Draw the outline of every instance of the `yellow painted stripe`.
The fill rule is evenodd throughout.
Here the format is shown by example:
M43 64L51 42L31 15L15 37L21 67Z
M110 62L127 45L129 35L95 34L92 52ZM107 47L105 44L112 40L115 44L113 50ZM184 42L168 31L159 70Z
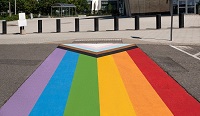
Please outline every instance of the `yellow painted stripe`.
M135 112L133 108L132 104L130 100L127 92L124 85L117 68L115 64L114 60L112 56L106 56L97 59L98 63L98 80L99 88L100 106L100 115L103 116L135 116Z
M159 115L166 116L171 116L173 115L169 109L162 100L150 84L144 76L137 66L132 60L128 54L127 52L123 52L116 54L112 55L114 59L119 71L126 88L134 108L137 115L138 116L161 116Z

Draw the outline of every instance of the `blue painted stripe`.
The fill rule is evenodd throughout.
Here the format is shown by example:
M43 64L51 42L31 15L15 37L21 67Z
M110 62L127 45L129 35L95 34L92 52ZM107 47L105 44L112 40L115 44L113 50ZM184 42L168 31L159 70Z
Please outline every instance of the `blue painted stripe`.
M47 85L40 97L32 110L30 114L30 116L59 116L63 115L68 97L74 74L79 55L78 53L70 52L72 51L67 51L61 62L56 70L54 74Z

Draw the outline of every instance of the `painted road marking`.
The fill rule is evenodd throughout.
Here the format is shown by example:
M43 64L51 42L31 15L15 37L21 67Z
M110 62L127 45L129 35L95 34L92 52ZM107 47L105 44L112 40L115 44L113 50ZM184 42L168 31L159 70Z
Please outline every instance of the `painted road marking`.
M147 80L140 70L130 57L127 52L122 52L117 54L111 55L115 58L114 59L119 71L125 86L133 105L136 113L139 116L160 116L162 113L162 116L173 116L173 115L169 109L162 100L156 92L151 85Z
M193 55L196 56L198 56L196 57L200 56L200 52Z
M176 47L181 49L185 51L186 50L192 50L193 48L189 46L176 46Z
M99 52L103 51L117 48L127 46L131 44L63 44L64 46L68 46L72 47L86 50L94 52Z
M49 82L38 100L34 107L29 115L30 116L48 115L49 116L59 116L63 115L64 110L66 105L66 101L67 101L71 85L72 81L79 55L78 53L70 52L72 51L67 51L61 62L58 67L54 74L51 78Z
M130 50L127 51L129 55L138 67L155 90L162 99L164 102L175 116L198 116L200 113L200 103L196 100L190 95L172 78L165 72L153 61L140 49L138 48Z
M99 100L98 84L97 69L97 63L96 58L84 55L81 54L79 58L76 70L73 81L72 86L70 92L69 99L68 99L64 114L64 116L98 116L100 115Z
M0 116L28 116L28 115L34 106L39 97L50 79L63 57L67 50L57 49L53 51L53 53L48 56L48 57L40 66L23 84L6 103L5 105L1 107L0 112Z
M122 80L119 73L113 58L112 56L106 56L97 59L98 63L98 78L99 86L100 104L100 112L101 116L134 116L136 115L131 102L125 88Z
M184 53L198 60L200 60L199 56L198 58L197 56L200 54L199 52L196 56L196 54L194 55L187 52L175 46L171 45L169 46Z
M42 64L27 80L0 110L0 116L27 116L32 111L36 111L35 115L48 114L49 116L57 114L55 115L84 116L108 116L106 115L114 116L155 115L166 115L195 116L200 115L200 103L190 95L172 78L168 75L153 61L140 49L136 48L116 54L116 52L113 54L98 58L71 52L57 48ZM79 57L74 58L72 54L77 54ZM78 62L72 66L70 64L75 61ZM34 110L35 106L39 109Z

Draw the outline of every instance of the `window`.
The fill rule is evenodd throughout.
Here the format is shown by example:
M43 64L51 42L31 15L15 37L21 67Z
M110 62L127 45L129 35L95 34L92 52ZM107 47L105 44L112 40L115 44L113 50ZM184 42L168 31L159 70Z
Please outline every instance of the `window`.
M178 13L187 13L185 14L190 13L196 13L196 2L195 1L197 0L178 0Z

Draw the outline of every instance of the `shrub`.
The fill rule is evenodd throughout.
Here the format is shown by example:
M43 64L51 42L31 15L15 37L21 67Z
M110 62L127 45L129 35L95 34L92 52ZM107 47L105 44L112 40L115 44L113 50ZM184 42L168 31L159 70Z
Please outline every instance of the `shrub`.
M7 15L3 16L0 16L0 20L4 20L9 21L19 20L19 15L18 14L16 15L12 15L11 17ZM26 19L28 19L28 15L26 15Z
M0 21L1 20L11 21L18 20L18 17L20 16L16 15L12 15L11 17L9 16L4 16L0 17Z

